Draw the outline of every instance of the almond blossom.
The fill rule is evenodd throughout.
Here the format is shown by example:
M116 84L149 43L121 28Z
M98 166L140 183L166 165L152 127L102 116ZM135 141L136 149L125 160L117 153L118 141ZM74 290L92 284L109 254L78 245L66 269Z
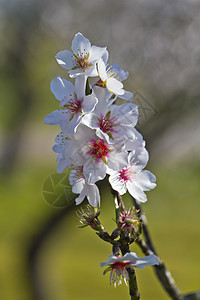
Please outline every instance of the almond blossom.
M133 97L133 94L123 89L123 85L121 81L128 77L128 73L126 73L120 68L118 64L115 64L113 68L113 66L108 64L107 66L102 58L100 58L98 62L98 74L100 78L100 79L97 83L97 85L107 89L109 92L118 96L123 99L128 100L130 101Z
M110 278L110 285L112 282L116 288L117 283L118 285L122 284L122 280L123 278L126 285L129 280L128 268L131 267L135 267L140 269L144 269L145 266L150 266L159 264L158 258L153 254L147 256L142 258L137 255L137 254L133 252L128 252L130 253L126 253L123 257L119 256L111 255L108 257L106 262L100 264L102 268L103 267L108 266L108 268L104 270L103 274L105 275L108 271L111 271Z
M83 166L75 167L76 166L72 167L72 170L69 177L70 183L72 186L72 192L76 194L81 194L75 199L76 205L77 205L81 203L85 198L86 197L87 198L90 205L94 207L96 207L100 205L100 197L99 190L96 184L88 184L85 179L83 173Z
M146 193L145 195L144 191L148 191L152 189L156 186L155 182L156 178L151 172L143 169L146 165L148 161L148 152L143 146L137 149L132 151L128 154L128 165L119 171L109 170L110 178L109 176L109 181L113 189L117 191L122 195L126 193L127 190L137 201L142 202L146 202L147 200Z
M62 158L59 163L58 170L59 174L63 171L65 167L70 165L79 166L83 166L83 173L86 180L89 184L92 184L99 180L105 178L107 172L107 168L114 170L119 170L127 165L127 152L124 148L123 143L110 144L105 140L101 139L96 135L95 130L88 127L81 123L77 130L76 134L70 137L69 141L64 149L62 154Z
M69 70L70 77L74 78L75 77L81 75L92 76L96 76L98 75L97 71L96 64L105 52L106 51L106 47L102 47L92 46L91 45L90 41L79 32L75 36L72 42L72 48L71 46L72 52L67 50L65 50L61 51L56 54L56 59L59 64L64 68Z
M123 141L126 139L130 139L134 140L135 138L133 129L137 123L138 119L138 109L136 104L130 103L126 103L119 106L114 104L110 105L103 99L98 99L98 103L95 108L91 113L84 116L82 120L82 123L91 128L96 130L96 135L100 138L104 139L110 143Z
M94 94L89 95L85 97L85 76L83 75L76 78L75 82L75 86L70 82L60 77L54 78L51 82L51 90L54 95L60 102L61 108L49 114L45 118L45 123L50 125L54 125L58 124L63 132L67 134L73 134L76 130L81 121L81 118L85 115L83 114L91 113L94 109L97 103L97 100Z

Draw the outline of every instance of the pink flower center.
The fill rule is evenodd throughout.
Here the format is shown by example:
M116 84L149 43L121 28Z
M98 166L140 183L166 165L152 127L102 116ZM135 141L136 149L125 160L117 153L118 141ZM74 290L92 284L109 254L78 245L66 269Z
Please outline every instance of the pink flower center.
M69 100L68 104L66 106L68 110L71 114L77 114L81 112L82 108L82 104L81 100L73 99L74 100Z
M120 262L118 261L114 263L113 263L111 267L113 268L111 269L123 269L126 265L130 264L127 262L123 262L125 261Z
M123 181L127 182L128 181L132 179L133 171L132 172L131 168L124 168L120 171L119 172L120 176L120 180Z
M111 117L111 113L110 111L105 115L107 116L103 116L103 114L98 120L98 125L103 132L106 133L117 132L113 129L119 124L116 123L117 119L115 116Z
M98 161L103 160L106 164L106 157L108 157L110 150L108 145L107 144L104 140L98 139L100 140L91 140L90 145L90 150L86 153L92 156L96 161L96 162L100 162Z

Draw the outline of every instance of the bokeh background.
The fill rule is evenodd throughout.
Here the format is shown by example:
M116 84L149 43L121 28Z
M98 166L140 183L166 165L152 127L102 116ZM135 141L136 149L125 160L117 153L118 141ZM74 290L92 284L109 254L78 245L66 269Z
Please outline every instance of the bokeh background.
M135 102L139 105L140 113L138 128L146 140L150 156L148 167L157 177L157 188L148 194L148 202L143 206L157 251L171 272L179 288L184 293L200 289L199 235L200 231L199 211L200 207L200 125L199 121L200 113L200 2L196 0L99 0L95 1L89 0L41 0L0 0L0 97L1 101L0 116L0 256L0 299L11 300L61 300L68 299L72 300L129 299L127 286L120 286L115 289L109 285L109 275L103 276L99 263L105 260L111 252L111 247L100 240L90 228L82 229L76 228L75 206L56 208L45 202L42 193L45 178L56 172L56 156L51 149L59 129L43 124L44 116L59 107L57 101L51 93L49 87L51 79L59 75L68 79L66 71L56 64L54 57L57 52L64 49L70 49L73 36L80 31L95 45L108 47L111 63L119 63L122 68L129 71L129 77L125 83L125 89L135 92ZM150 267L145 270L137 271L139 289L144 300L169 300ZM114 228L114 213L113 200L106 184L101 183L102 197L102 219L110 232ZM142 255L136 245L130 249ZM127 195L126 202L130 204L130 199Z

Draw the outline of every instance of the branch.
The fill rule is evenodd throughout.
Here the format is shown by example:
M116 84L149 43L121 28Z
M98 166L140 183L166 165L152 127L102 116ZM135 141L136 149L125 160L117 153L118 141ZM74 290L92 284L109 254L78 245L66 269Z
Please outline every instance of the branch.
M140 247L145 255L153 254L157 255L157 256L159 260L159 265L155 265L154 268L156 274L159 280L166 291L172 299L177 300L183 299L183 298L180 291L176 285L174 280L170 272L169 272L164 264L157 254L149 233L147 225L147 220L143 213L142 212L140 204L133 198L135 207L138 211L139 216L141 219L143 223L143 231L146 241L147 242L143 241L140 237L136 240L137 243Z

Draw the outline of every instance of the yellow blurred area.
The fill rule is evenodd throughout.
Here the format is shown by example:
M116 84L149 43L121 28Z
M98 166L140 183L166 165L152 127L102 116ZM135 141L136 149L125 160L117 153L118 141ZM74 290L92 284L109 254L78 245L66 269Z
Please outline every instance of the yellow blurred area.
M154 191L150 192L148 202L142 206L148 219L153 240L159 254L174 277L179 288L185 293L191 291L198 290L200 273L199 266L199 200L198 202L200 169L193 165L188 164L184 166L178 165L172 169L166 167L159 170L158 186ZM0 295L1 299L34 299L31 288L28 255L32 243L49 218L58 213L60 209L47 205L42 196L42 184L47 174L51 174L54 167L52 163L48 165L40 162L40 167L27 162L21 164L19 169L15 171L13 178L4 183L1 189L1 210L0 226L1 230L0 265L0 280L1 284ZM45 239L40 251L38 259L38 276L46 299L111 299L129 299L128 290L125 285L114 288L109 285L109 275L102 276L103 271L99 263L105 261L111 252L111 246L100 239L91 228L77 228L77 218L74 209L57 224L49 237ZM136 270L139 289L143 299L170 299L161 287L151 267L147 266L145 270ZM115 228L114 217L114 205L112 197L109 193L109 189L105 186L101 191L102 202L100 219L110 233ZM137 246L132 245L131 250L143 255ZM126 195L125 204L130 205L130 198ZM156 172L156 165L152 171Z

